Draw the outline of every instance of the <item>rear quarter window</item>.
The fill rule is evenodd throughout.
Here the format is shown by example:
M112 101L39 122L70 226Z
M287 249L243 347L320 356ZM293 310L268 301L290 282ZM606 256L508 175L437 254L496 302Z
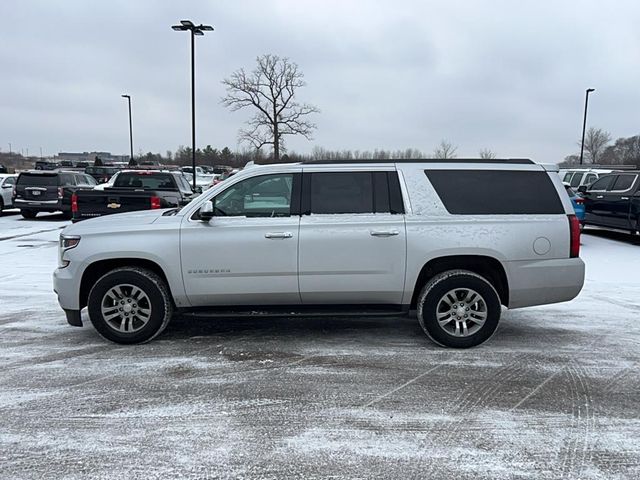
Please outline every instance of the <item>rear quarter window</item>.
M514 214L564 214L564 208L553 183L546 172L530 171L455 170L431 170L425 172L448 212L452 214L469 215Z

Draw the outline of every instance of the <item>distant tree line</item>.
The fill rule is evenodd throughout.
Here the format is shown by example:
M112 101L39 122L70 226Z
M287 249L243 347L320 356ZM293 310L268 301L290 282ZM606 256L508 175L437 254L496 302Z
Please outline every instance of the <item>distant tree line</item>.
M590 127L585 135L583 159L583 164L618 165L633 165L640 166L640 135L619 138L612 143L612 137L610 133L600 128ZM580 159L579 152L571 155L566 156L560 166L573 166L580 164ZM578 148L582 142L578 142Z

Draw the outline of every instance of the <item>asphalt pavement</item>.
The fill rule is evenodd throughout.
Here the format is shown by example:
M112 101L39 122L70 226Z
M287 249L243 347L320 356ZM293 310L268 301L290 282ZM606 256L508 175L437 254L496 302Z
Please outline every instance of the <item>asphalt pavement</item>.
M0 479L265 478L511 479L515 478L640 479L640 326L637 319L640 312L640 247L628 236L594 232L583 236L583 255L588 267L588 282L577 300L563 304L504 312L497 335L480 347L464 351L440 348L427 340L414 318L338 318L213 320L176 318L156 341L142 346L120 346L101 340L84 315L85 328L68 327L51 290L51 272L55 268L57 235L66 222L55 215L29 221L5 212L0 223ZM608 268L611 252L633 271L615 272Z

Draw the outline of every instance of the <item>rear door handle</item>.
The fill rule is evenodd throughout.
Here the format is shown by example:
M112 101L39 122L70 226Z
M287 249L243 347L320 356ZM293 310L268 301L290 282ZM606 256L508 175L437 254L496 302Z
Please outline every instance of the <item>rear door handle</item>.
M621 196L621 200L629 200L629 197L627 197L623 196L622 198Z
M596 198L598 199L602 199L603 197L603 195L597 195Z
M373 230L369 232L371 236L382 237L386 237L399 235L400 232L397 230L383 230L375 231L377 230Z
M270 233L265 233L265 238L270 239L281 239L292 238L293 234L290 232L268 232Z

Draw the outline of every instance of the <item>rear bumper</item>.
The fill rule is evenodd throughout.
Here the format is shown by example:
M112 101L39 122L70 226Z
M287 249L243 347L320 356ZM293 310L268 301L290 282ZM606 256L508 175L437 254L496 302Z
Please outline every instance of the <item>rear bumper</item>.
M14 202L14 208L27 209L32 210L52 212L57 211L67 211L71 209L70 205L66 205L60 200L38 201L31 200L15 199Z
M509 303L508 307L512 309L530 306L549 304L572 300L579 294L584 284L585 264L580 258L569 258L567 259L555 259L547 260L506 262L505 266L507 271L509 286Z

